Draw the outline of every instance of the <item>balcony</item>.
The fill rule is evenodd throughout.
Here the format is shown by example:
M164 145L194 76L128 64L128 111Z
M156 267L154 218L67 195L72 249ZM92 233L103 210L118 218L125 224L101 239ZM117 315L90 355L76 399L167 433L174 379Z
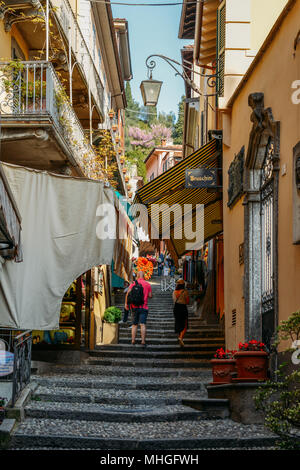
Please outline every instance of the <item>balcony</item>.
M68 0L51 0L49 4L50 8L50 59L66 84L68 95L73 95L72 104L84 129L90 129L90 109L92 109L92 127L96 129L104 119L104 88L92 56L89 50ZM29 55L29 60L45 60L45 42L46 38L45 17L45 1L40 2L36 0L4 0L0 8L0 17L4 19L5 32L9 32L13 25L17 25L23 40L28 45ZM89 94L92 98L89 103Z
M50 171L57 171L89 176L84 170L95 156L94 152L87 139L79 120L51 63L43 61L29 62L21 62L0 62L0 110L2 125L2 160L7 162Z

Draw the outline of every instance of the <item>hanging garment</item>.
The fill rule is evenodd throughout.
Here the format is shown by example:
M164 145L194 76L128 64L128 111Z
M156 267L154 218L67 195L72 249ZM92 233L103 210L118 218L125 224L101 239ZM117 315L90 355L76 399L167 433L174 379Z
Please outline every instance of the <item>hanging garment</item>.
M59 328L59 320L62 298L69 287L78 276L95 266L102 265L111 265L115 241L113 237L115 232L115 196L112 188L106 188L102 182L53 174L8 164L2 164L22 218L23 263L6 262L3 268L0 287L0 327L39 330L50 330ZM105 212L97 216L99 207L110 209L110 213L105 216ZM100 239L96 235L102 231L112 238Z

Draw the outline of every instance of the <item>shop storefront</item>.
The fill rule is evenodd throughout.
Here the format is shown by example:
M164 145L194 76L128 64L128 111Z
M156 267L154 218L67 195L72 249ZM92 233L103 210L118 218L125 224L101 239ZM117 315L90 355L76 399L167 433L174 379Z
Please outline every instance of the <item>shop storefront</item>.
M88 272L77 278L71 285L65 294L61 306L59 324L59 328L54 330L33 330L32 334L33 338L33 351L53 349L67 349L71 350L88 349L89 347L90 327L92 319L91 317L92 313L91 306L92 301L91 294L91 271Z
M213 137L208 143L167 171L141 188L137 193L135 203L146 205L148 212L151 242L160 253L163 239L167 250L177 266L180 275L186 282L195 309L200 310L203 320L209 323L216 323L223 317L224 309L224 288L223 257L222 252L223 242L222 235L223 227L222 174L220 170L222 157L221 142L218 138ZM203 236L200 242L193 242L191 234L197 235L197 229L203 230ZM162 223L169 218L169 237L165 236L166 227ZM203 206L200 223L198 219L197 206ZM159 205L160 212L156 211Z

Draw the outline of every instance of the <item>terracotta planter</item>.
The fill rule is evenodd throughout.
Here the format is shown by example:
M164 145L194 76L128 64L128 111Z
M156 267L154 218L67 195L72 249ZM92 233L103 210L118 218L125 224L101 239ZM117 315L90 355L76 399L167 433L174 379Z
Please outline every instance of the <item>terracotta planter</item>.
M236 360L237 378L233 380L236 382L250 382L263 381L267 380L268 362L268 354L264 351L238 351L235 355Z
M211 362L212 367L213 383L211 384L223 384L232 383L232 375L235 371L236 362L235 359L212 359Z

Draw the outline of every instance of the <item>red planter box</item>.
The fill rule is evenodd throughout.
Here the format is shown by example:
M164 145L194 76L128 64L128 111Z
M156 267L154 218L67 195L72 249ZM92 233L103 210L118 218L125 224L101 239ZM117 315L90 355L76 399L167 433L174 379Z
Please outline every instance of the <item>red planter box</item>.
M211 362L212 366L213 382L212 384L220 384L218 385L232 383L232 373L234 373L236 369L235 370L236 364L236 360L234 359L212 359Z
M264 351L238 351L235 355L236 361L237 377L233 382L248 382L263 381L267 380L268 362L268 354Z

